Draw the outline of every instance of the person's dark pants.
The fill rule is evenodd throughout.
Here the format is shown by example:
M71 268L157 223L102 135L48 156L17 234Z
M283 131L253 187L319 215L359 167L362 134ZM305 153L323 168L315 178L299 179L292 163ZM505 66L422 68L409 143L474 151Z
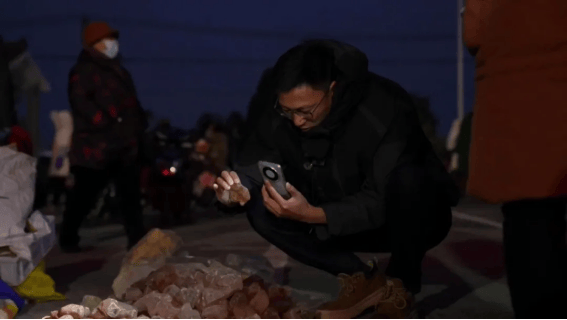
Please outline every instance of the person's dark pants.
M81 224L85 218L93 208L101 192L111 179L115 182L117 197L120 202L120 210L123 216L125 229L128 239L128 247L132 247L144 236L146 231L143 224L143 219L141 201L140 178L140 168L136 166L127 167L118 165L113 165L104 170L98 170L82 167L73 167L72 172L75 182L73 188L69 191L60 234L60 243L61 247L76 247L79 243L80 239L78 233Z
M369 267L354 252L391 253L389 264L385 272L387 276L401 279L407 289L416 294L421 290L421 277L422 261L427 251L440 243L447 235L452 223L451 207L443 199L433 180L419 167L407 166L394 171L390 176L386 190L386 222L382 227L357 234L336 237L323 241L318 239L314 232L310 232L313 225L276 217L263 206L261 195L257 189L253 189L252 200L248 208L248 218L252 226L261 236L299 262L317 268L335 275L342 274L352 275L358 272L368 272Z
M50 190L52 191L53 197L53 205L57 206L60 205L61 201L61 197L67 193L66 180L68 178L62 177L52 177L49 182L50 186Z
M517 318L567 318L567 309L564 304L566 300L567 272L566 217L567 199L541 199L510 202L503 205L502 210L504 216L503 231L504 250L508 281L514 311Z
M34 198L33 210L40 210L45 208L47 204L50 184L49 183L50 180L49 175L49 167L51 159L46 157L40 157L37 162L36 169L35 191Z

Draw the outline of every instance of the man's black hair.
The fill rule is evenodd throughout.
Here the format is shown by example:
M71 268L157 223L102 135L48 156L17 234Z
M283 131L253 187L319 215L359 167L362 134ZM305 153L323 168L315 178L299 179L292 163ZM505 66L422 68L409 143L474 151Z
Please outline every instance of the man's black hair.
M331 83L336 80L338 73L335 63L335 57L332 49L321 44L310 42L305 42L292 48L285 53L279 58L274 67L274 75L276 94L288 92L297 87L304 85L308 85L318 90L327 91Z

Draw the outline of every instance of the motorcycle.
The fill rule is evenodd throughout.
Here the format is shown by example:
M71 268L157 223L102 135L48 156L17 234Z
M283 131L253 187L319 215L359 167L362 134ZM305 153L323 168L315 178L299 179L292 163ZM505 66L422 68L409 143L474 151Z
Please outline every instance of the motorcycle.
M149 195L150 201L154 209L160 211L162 223L167 225L181 222L183 214L187 212L190 206L190 184L188 183L189 155L194 146L191 133L183 130L166 126L156 128L153 133L155 153L155 159L150 170Z

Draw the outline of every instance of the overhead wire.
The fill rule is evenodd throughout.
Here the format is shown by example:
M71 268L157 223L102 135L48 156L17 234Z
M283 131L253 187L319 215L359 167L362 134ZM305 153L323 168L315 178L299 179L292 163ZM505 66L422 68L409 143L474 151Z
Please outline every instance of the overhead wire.
M145 63L158 64L185 64L208 65L230 64L235 65L269 65L274 63L276 59L260 58L249 58L205 57L127 57L123 58L123 63L130 63L141 64ZM385 65L386 66L398 66L403 65L407 66L414 65L448 65L457 63L455 58L376 58L378 59L368 58L371 66ZM33 58L38 61L42 60L66 62L69 61L76 61L77 56L69 54L32 54Z
M118 17L108 17L103 20L111 23L142 28L176 30L202 34L221 35L226 36L280 39L285 38L294 39L307 38L304 32L249 29L230 27L201 26L184 22L175 22L155 20ZM126 57L123 62L128 63L203 64L232 64L249 65L272 64L275 59L249 58L185 57ZM344 38L351 41L358 40L401 42L436 41L455 41L456 37L452 34L434 34L426 35L412 34L385 35L356 33L358 34L326 35L318 35L322 37ZM86 15L66 14L56 14L52 15L45 15L28 19L0 21L0 28L44 27L59 25L72 22L83 21ZM456 58L382 58L376 59L370 58L370 65L386 65L390 66L409 65L448 65L456 63ZM38 60L61 61L75 61L77 56L61 54L34 54L34 58ZM317 36L311 33L311 37Z
M330 34L322 32L287 31L277 30L251 29L229 26L205 26L184 22L144 19L128 17L101 17L102 20L124 27L128 26L132 27L156 29L164 29L172 31L182 31L184 32L222 36L279 39L301 39L311 37L328 37L346 39L353 41L386 41L386 42L455 41L457 35L450 33L428 34L366 34L362 33L350 34ZM84 15L59 15L46 15L28 19L11 20L0 21L0 30L7 29L13 29L42 26L43 27L55 26L67 23L72 23L84 19Z
M237 27L202 26L186 22L181 22L134 18L130 17L98 17L120 28L133 27L141 29L166 30L206 35L264 39L283 39L298 40L311 37L334 38L352 41L409 42L423 42L456 41L456 35L451 33L427 34L338 34L332 35L314 32L308 32L254 29L248 29ZM269 65L274 63L276 59L258 58L197 57L146 57L126 56L123 61L128 64L181 64L204 65ZM39 27L53 27L80 22L84 20L86 15L68 14L52 14L25 19L0 21L0 31ZM369 58L370 66L433 66L456 65L456 58L401 58ZM207 89L190 89L180 88L165 90L139 90L140 94L151 95L164 95L197 93L206 94ZM32 54L35 60L70 62L75 62L78 56L69 54ZM236 96L241 94L236 92L227 93L216 91L210 95L216 94Z

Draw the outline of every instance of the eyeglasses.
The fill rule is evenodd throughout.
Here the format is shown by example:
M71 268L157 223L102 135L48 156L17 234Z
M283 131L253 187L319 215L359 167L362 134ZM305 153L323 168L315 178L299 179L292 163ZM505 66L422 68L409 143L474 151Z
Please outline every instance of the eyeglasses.
M319 107L329 92L327 90L322 98L312 110L307 112L306 111L296 110L284 110L284 109L279 103L279 99L277 99L275 103L274 108L280 115L288 119L293 119L293 116L296 115L304 119L308 120L313 119L313 115L314 113Z

